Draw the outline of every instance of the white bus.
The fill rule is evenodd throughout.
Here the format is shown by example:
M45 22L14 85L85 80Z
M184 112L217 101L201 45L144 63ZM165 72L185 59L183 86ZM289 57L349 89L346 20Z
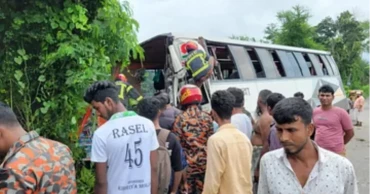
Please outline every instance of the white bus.
M210 111L210 97L212 93L218 90L224 90L230 87L237 87L243 90L245 94L245 108L253 114L256 109L258 95L261 90L266 89L283 94L286 97L292 97L295 92L302 92L306 100L314 107L319 106L318 94L318 90L322 85L327 84L331 85L335 91L334 105L348 110L348 100L347 100L338 68L332 56L329 52L317 50L278 45L252 42L229 39L221 39L209 37L203 37L207 53L218 61L218 65L215 69L215 76L205 83L202 89L204 100L202 104L203 110ZM133 60L125 73L130 83L134 85L139 91L143 92L140 76L140 71L163 73L162 88L155 88L167 91L170 95L174 105L178 105L178 92L181 86L188 83L190 76L188 75L183 63L187 53L183 49L183 44L189 40L193 40L197 41L199 37L181 35L170 33L158 35L141 43L145 53L145 61ZM146 88L152 90L152 94L155 87L151 87L153 74L148 81L146 80Z

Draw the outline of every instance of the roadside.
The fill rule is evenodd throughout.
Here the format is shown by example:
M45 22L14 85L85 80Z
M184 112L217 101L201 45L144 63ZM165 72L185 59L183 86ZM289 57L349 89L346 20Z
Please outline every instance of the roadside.
M362 114L363 126L354 128L355 132L355 137L346 145L348 159L353 163L356 173L358 181L359 193L362 194L368 194L369 192L369 151L370 147L369 140L369 100L367 100L365 105L364 114Z

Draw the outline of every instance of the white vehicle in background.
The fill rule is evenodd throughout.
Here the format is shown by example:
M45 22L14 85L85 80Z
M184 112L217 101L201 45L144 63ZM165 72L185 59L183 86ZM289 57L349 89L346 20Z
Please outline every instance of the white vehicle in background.
M243 90L245 94L245 109L253 114L256 108L258 95L261 90L266 89L283 94L286 97L292 97L295 92L302 92L307 100L314 107L319 105L318 94L318 90L322 85L327 84L331 85L335 91L335 95L334 104L347 110L348 108L348 103L337 66L333 58L329 52L302 48L227 39L218 39L210 37L203 37L204 44L207 48L206 50L209 55L215 57L218 63L215 68L215 76L206 82L202 88L204 99L202 104L203 110L210 111L210 98L212 93L218 90L224 90L230 87L237 87ZM154 71L158 74L163 73L161 81L164 88L156 88L167 91L170 95L174 105L178 105L178 92L182 85L189 83L190 76L187 72L183 64L187 54L182 45L189 40L199 41L197 37L178 35L169 33L158 35L141 43L145 53L145 61L133 60L132 61L125 73L130 83L138 90L147 95L152 95L154 90L152 84L152 78ZM142 90L143 83L134 73L140 69L150 73L146 81L147 86L152 92Z

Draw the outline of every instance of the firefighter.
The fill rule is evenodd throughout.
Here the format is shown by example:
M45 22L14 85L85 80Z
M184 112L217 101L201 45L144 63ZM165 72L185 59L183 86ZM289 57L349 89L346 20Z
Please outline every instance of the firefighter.
M193 80L194 78L195 85L201 88L202 84L212 75L214 66L214 58L207 55L206 52L199 48L197 43L192 41L187 41L189 42L185 43L185 48L188 53L188 55L185 62L186 69L191 72L192 76Z
M119 97L123 103L125 107L129 110L135 110L137 105L139 101L143 99L143 98L140 94L132 85L127 82L127 79L125 75L121 74L119 74L116 79L115 82L115 83L119 88Z
M205 176L207 154L206 149L208 139L213 133L213 120L210 114L202 111L199 106L202 101L202 94L199 88L194 85L185 85L180 90L180 102L183 112L177 116L174 123L172 132L177 135L184 150L187 159L188 167L185 174L186 179L184 187L181 190L188 193L202 193L203 183Z

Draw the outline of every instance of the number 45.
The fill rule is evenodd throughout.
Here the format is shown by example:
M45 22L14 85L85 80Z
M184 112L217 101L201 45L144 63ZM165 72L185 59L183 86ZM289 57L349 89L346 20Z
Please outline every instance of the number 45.
M142 151L139 147L141 143L141 137L139 140L134 142L135 157L133 160L131 152L130 145L131 144L127 143L126 148L125 159L125 163L129 163L129 168L133 168L133 163L136 167L140 167L142 165L143 155Z

